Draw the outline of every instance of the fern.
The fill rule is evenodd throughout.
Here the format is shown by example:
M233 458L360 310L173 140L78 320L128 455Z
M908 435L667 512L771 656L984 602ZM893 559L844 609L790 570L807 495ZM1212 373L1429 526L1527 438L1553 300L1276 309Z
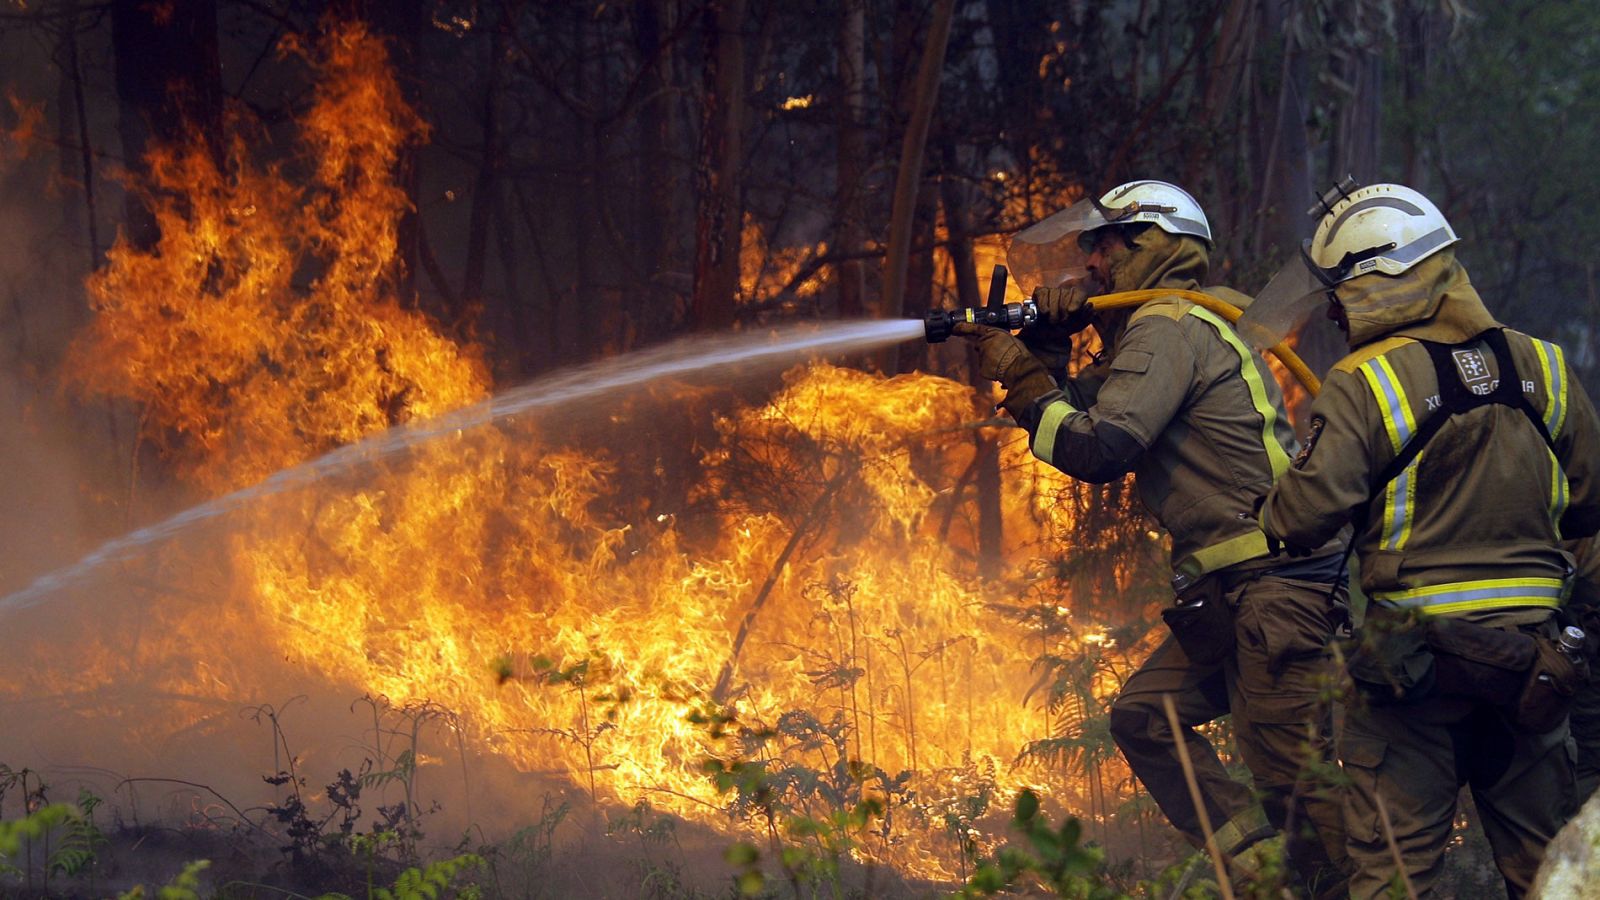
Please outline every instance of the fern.
M372 893L373 900L437 900L450 887L456 876L466 869L481 867L484 862L483 858L474 854L464 854L453 858L439 861L422 868L412 867L399 874L391 888L377 888ZM459 892L458 896L478 896L477 886L468 885Z
M188 863L180 873L167 885L156 889L154 896L156 900L201 900L199 874L210 865L210 860L198 860ZM148 895L143 885L139 885L126 892L118 895L118 900L144 900Z
M103 800L85 788L79 791L78 812L69 820L61 845L51 853L47 862L47 871L71 877L82 874L97 862L97 848L106 843L106 839L93 821L93 811Z

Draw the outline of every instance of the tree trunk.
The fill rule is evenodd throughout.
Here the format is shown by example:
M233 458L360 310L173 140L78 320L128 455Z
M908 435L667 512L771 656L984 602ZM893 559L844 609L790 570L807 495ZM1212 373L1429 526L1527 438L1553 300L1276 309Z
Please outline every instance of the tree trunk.
M672 265L672 242L667 239L676 220L671 162L674 147L673 100L670 79L670 45L664 36L672 20L668 0L641 0L634 8L635 45L643 68L641 89L645 98L639 108L638 226L635 236L647 281L642 290L629 293L637 298L632 316L640 333L662 334L678 323L673 321L673 292L667 284Z
M497 106L506 28L513 27L508 14L503 14L499 26L494 28L490 36L481 114L483 147L475 182L468 229L466 259L461 298L468 305L481 303L487 259L488 232L491 216L499 194L496 185L500 156L500 138Z
M932 18L918 69L912 109L903 139L893 198L888 246L884 272L883 313L884 318L898 318L904 314L909 256L921 183L923 153L938 93L955 0L936 0Z
M1326 186L1352 174L1358 183L1371 183L1379 177L1379 143L1381 124L1381 78L1383 62L1381 55L1372 48L1341 48L1334 52L1330 73L1340 95L1335 117L1325 175Z
M957 169L957 154L953 141L946 139L941 144L943 176L939 181L949 239L949 252L956 279L958 304L963 307L981 306L984 302L973 253L966 190L952 175ZM974 431L975 483L978 517L977 556L980 573L986 577L998 576L1003 560L1003 524L1000 499L1000 479L997 444L991 430ZM985 389L990 382L978 374L975 354L969 353L969 383Z
M119 128L125 164L136 180L146 172L144 161L147 148L153 143L175 145L197 135L221 167L223 155L222 100L215 0L176 0L158 5L142 0L113 0L110 8L115 79L119 101ZM147 251L159 241L159 226L136 190L125 192L125 236L136 247Z
M860 258L853 258L865 245L864 177L868 163L867 159L865 113L865 0L844 0L839 30L838 67L839 91L838 137L836 146L835 231L834 251L847 257L837 265L838 310L841 317L859 317L866 313L865 266Z
M101 252L96 201L93 158L84 93L78 35L77 0L66 0L65 7L68 15L62 20L56 59L61 75L58 90L58 172L63 184L80 183L82 190L82 206L70 195L63 204L63 232L74 237L81 233L87 236L89 270L99 266Z
M696 220L696 249L691 310L692 326L698 330L724 329L733 323L739 282L742 216L740 170L744 96L744 39L745 0L708 0L704 14L706 52L705 93L696 178L698 205Z
M1256 140L1257 171L1261 172L1260 198L1255 215L1254 240L1246 252L1259 254L1279 247L1294 246L1301 240L1306 229L1305 211L1313 197L1310 177L1309 150L1305 121L1310 78L1305 55L1292 34L1285 30L1285 14L1279 3L1267 0L1259 17L1258 46L1281 43L1281 62L1275 73L1263 67L1257 77L1276 76L1276 82L1258 85L1258 109L1269 112L1258 117Z

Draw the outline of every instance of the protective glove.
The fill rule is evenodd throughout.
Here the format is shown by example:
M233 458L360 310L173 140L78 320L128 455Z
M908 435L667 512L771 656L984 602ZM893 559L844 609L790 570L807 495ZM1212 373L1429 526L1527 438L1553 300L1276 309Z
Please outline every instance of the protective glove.
M1071 336L1089 325L1092 309L1087 302L1089 295L1084 281L1077 280L1058 287L1039 287L1033 292L1032 299L1039 312L1039 321L1053 330L1059 330Z
M1002 329L959 321L953 326L952 333L963 336L974 342L979 355L979 372L982 377L997 381L1008 391L1001 405L1015 416L1020 410L1057 387L1043 365L1016 336Z
M1038 364L1022 341L1009 332L1000 328L965 322L956 322L951 333L967 338L975 344L979 359L979 372L982 377L999 382L1006 388L1028 363Z

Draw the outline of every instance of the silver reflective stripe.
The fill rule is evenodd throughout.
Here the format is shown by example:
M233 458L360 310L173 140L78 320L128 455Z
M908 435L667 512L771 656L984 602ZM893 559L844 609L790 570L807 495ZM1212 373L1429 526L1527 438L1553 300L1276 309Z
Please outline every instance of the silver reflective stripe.
M1566 410L1567 389L1564 380L1564 353L1558 345L1539 339L1533 339L1536 351L1539 358L1549 398L1544 421L1552 440L1557 437L1563 424Z
M1562 579L1552 578L1527 577L1495 579L1430 586L1394 592L1374 592L1372 599L1385 607L1401 609L1415 609L1426 615L1439 615L1487 609L1495 609L1522 606L1551 607L1559 606L1567 588Z
M1389 196L1374 196L1354 203L1342 212L1333 224L1323 242L1323 247L1332 244L1336 235L1343 225L1359 212L1376 207L1385 207L1394 208L1413 216L1422 216L1426 213L1418 206L1400 198Z

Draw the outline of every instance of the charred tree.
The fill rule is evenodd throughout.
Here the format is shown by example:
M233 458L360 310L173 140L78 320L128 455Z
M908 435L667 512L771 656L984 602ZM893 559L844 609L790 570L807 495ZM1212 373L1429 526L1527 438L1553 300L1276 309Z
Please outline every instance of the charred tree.
M158 5L141 0L115 0L110 4L115 81L119 103L119 130L126 167L136 179L144 172L146 150L153 144L174 145L196 137L203 141L221 169L223 153L221 80L215 0L176 0ZM160 237L156 219L136 190L125 193L125 237L141 251L153 248Z
M510 27L509 15L502 15L499 25L492 30L487 48L481 112L482 134L482 151L476 175L468 227L466 260L461 296L466 304L481 303L487 260L488 234L492 213L499 197L497 181L502 155L502 142L498 108L502 66L505 53L505 30Z
M639 148L637 197L640 226L635 233L646 282L632 313L637 327L649 333L664 333L672 324L673 293L668 284L673 265L673 244L667 237L675 232L675 195L670 156L675 145L673 89L670 80L671 44L665 33L671 24L668 0L641 0L634 9L634 43L641 65L639 90L643 98L640 102L638 117Z
M866 313L865 265L858 256L866 241L864 195L865 174L868 168L865 113L865 0L843 0L838 35L838 113L837 117L834 251L842 258L836 269L838 288L838 311L842 317L858 317Z
M82 204L70 196L63 202L63 225L66 233L72 235L85 234L88 241L88 262L91 270L99 265L101 252L96 198L94 164L83 81L81 54L78 37L80 27L77 0L67 0L64 4L65 15L59 25L55 62L60 74L57 97L58 174L63 184L78 186L82 192Z
M703 13L706 66L701 131L695 179L698 203L695 229L696 245L691 312L692 326L698 330L722 329L732 325L739 286L742 213L740 174L744 96L744 40L745 0L709 0Z
M947 139L941 142L943 176L940 180L940 191L949 238L949 253L955 276L958 306L975 307L984 304L974 257L966 190L954 175L957 168L957 153L953 142ZM1003 542L998 447L992 428L973 432L976 500L978 519L978 537L977 556L980 573L987 577L996 576L1005 557ZM968 382L981 389L987 389L990 382L979 375L975 354L968 353Z
M936 0L916 76L909 115L903 138L893 197L889 236L884 272L884 317L897 318L904 313L911 245L915 237L916 216L922 184L923 154L937 98L955 0Z

